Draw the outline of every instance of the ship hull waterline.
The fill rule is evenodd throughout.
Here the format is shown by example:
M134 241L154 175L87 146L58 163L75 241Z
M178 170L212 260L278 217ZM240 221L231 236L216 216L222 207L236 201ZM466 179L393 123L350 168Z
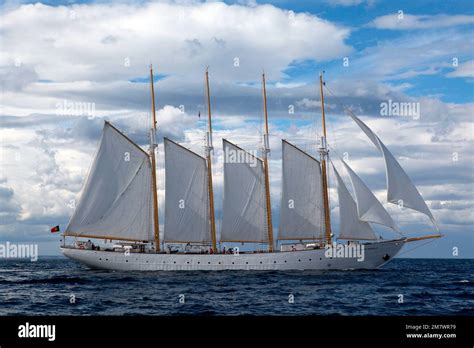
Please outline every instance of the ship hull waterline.
M60 248L64 255L73 260L80 262L93 269L101 269L123 271L212 271L239 270L257 271L268 270L343 270L376 269L391 261L398 253L405 243L405 239L364 244L363 259L359 257L329 257L325 255L326 249L265 253L214 254L176 254L154 253L129 253L109 251L88 250L65 247Z

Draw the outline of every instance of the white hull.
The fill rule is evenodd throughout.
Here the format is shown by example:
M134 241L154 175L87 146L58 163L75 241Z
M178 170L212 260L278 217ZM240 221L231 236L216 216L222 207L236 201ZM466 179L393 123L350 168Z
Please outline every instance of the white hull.
M329 258L325 256L325 249L267 253L241 253L237 255L229 254L166 254L144 253L131 253L127 255L122 252L88 250L69 248L61 248L64 255L72 259L80 262L92 268L125 271L193 271L206 270L211 271L234 270L337 270L360 269L375 269L392 260L404 245L405 240L395 240L365 244L364 260L360 261L355 257L343 257Z

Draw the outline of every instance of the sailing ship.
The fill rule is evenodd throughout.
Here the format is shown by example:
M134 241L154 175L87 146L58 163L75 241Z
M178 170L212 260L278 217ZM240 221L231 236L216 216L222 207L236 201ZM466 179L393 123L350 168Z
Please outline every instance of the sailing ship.
M339 159L349 179L353 195L330 158L327 141L323 73L319 78L322 124L322 133L317 151L319 159L286 140L282 140L282 189L278 238L274 242L268 159L270 151L265 74L262 74L262 86L264 127L261 156L251 154L229 140L223 138L224 160L223 170L224 180L222 215L219 242L217 237L213 187L212 162L213 151L211 105L208 68L205 73L207 108L207 127L204 157L169 138L164 138L165 166L165 185L164 230L160 239L156 166L157 130L153 70L150 66L151 113L150 146L147 152L109 122L105 121L99 146L83 188L81 197L65 231L61 248L63 254L92 268L118 270L163 271L192 270L325 270L376 269L391 261L407 242L441 237L435 220L424 200L400 165L380 139L365 123L352 113L351 117L384 158L387 182L387 201L428 215L438 233L410 238L403 235L385 208L345 160ZM331 167L337 182L340 222L337 238L332 231L328 179ZM376 234L373 224L383 225L400 234L398 238L387 240ZM224 243L258 246L250 251L243 251L236 247L226 249ZM103 241L102 246L95 246L90 240ZM67 244L66 237L74 239L72 244Z

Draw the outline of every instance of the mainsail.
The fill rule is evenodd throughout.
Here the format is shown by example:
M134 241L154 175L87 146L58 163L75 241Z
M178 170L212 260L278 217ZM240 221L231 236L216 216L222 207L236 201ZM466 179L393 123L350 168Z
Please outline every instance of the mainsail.
M349 176L355 195L359 219L366 222L371 222L381 224L389 227L396 231L399 231L392 218L370 190L355 172L350 167L345 161L341 160Z
M265 187L264 170L262 161L256 157L224 139L223 138L224 158L224 194L223 211L221 231L221 241L228 242L268 242L268 236L266 228L266 206Z
M165 137L164 141L165 153L165 186L166 186L164 242L189 242L210 243L210 223L209 204L208 183L206 159Z
M64 234L68 236L146 241L152 240L152 224L153 218L152 209L151 168L148 154L108 122L104 126L98 150L82 192L81 198Z
M405 207L418 211L428 216L436 226L436 222L432 214L421 195L413 184L408 176L391 153L372 130L356 116L351 114L352 118L382 154L385 161L387 181L387 198L388 202L396 204L401 204Z
M321 170L320 163L314 158L297 147L282 139L282 192L278 240L323 239L323 231L322 226L324 217L323 212L321 177Z
M373 240L377 238L371 226L367 222L359 220L356 204L335 167L332 163L333 170L337 180L339 205L340 221L339 239L356 240Z

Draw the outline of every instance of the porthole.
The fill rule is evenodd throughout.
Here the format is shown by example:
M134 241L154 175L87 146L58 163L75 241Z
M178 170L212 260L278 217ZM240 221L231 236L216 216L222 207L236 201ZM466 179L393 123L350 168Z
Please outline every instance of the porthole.
M286 263L287 263L287 260L283 261Z
M208 264L211 264L211 262L208 262Z
M186 263L189 264L189 261Z
M301 262L301 259L297 260L300 262Z
M311 262L312 260L310 257L309 261Z
M102 258L99 258L99 260L102 260Z
M262 264L262 261L260 261L260 264Z
M234 262L231 263L234 264Z
M276 261L273 262L276 263Z
M218 262L218 264L221 264L221 262Z
M174 261L174 264L176 264L176 261Z
M248 262L245 263L248 264Z
M197 263L200 264L200 262Z

